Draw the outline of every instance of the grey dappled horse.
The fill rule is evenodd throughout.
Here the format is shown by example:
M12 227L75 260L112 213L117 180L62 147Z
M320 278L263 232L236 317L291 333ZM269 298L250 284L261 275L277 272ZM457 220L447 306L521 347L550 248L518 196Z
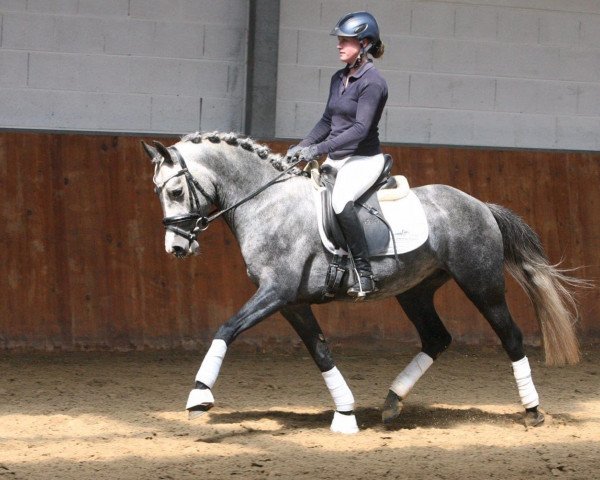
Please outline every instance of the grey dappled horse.
M237 238L250 278L259 288L242 308L219 328L198 372L186 406L192 418L207 411L215 403L211 390L216 380L228 346L242 333L275 312L280 312L300 336L321 372L336 405L331 430L351 434L357 431L352 393L336 366L320 327L311 310L311 304L323 303L323 289L331 255L321 244L311 182L290 166L292 162L247 138L215 132L210 134L191 133L168 149L158 142L143 145L154 164L154 182L164 213L166 251L178 257L198 253L197 233L221 215ZM402 400L429 366L450 345L451 337L434 308L434 292L452 278L484 316L498 336L511 361L526 419L532 425L541 423L543 419L519 329L511 317L505 299L504 265L532 299L541 329L548 364L576 363L579 359L579 349L574 330L573 298L568 290L576 281L548 263L536 233L507 208L482 202L450 186L430 185L413 189L424 207L430 230L428 241L415 250L399 256L399 263L393 256L372 258L373 269L380 290L366 298L367 302L395 296L420 335L422 349L392 383L383 407L383 422L389 423L399 416ZM345 292L351 279L346 278L340 291ZM335 300L352 301L344 293ZM212 207L220 210L215 214L209 214Z

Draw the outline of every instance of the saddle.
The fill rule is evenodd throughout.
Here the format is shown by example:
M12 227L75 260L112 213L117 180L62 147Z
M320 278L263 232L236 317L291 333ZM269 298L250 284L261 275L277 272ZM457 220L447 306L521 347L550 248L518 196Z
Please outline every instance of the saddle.
M404 177L390 177L393 163L392 156L385 154L384 159L384 167L381 174L375 182L355 203L355 208L359 219L363 226L370 255L373 255L385 249L390 240L390 228L383 216L379 198L382 192L386 190L385 194L386 199L398 199L404 194L406 189L399 189L400 183L397 179L404 179ZM325 235L329 240L335 250L346 251L346 242L332 206L332 193L335 182L337 171L329 165L325 165L319 170L317 179L315 179L316 172L311 171L311 178L320 186L321 198L321 210L322 226Z

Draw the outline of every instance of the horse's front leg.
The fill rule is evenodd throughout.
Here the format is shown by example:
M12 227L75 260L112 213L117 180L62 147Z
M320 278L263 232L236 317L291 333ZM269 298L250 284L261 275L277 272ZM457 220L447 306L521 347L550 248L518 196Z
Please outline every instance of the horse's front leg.
M217 379L227 348L239 334L255 325L270 315L278 311L287 302L274 286L260 287L255 294L238 312L219 328L208 351L205 356L196 376L195 388L190 392L186 406L190 419L200 416L214 406L214 398L211 391Z
M298 305L282 308L281 313L287 319L304 343L320 371L333 399L336 409L331 426L331 431L346 434L353 434L359 432L354 412L354 397L342 375L335 365L331 353L321 329L309 305Z

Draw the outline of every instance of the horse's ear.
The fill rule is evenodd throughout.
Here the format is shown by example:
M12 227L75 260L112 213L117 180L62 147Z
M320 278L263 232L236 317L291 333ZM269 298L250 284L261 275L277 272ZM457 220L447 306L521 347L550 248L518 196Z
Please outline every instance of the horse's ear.
M153 143L157 150L159 154L163 157L164 161L169 163L173 163L173 160L169 151L163 144L158 141L154 141Z
M144 150L150 159L152 160L159 155L159 153L157 149L149 145L145 142L141 141L142 147L143 145Z

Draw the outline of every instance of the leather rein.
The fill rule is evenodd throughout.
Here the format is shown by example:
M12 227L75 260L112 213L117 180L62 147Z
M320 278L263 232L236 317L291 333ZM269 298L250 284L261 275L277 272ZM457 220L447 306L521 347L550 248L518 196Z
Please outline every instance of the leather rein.
M246 197L229 207L221 210L217 210L207 216L203 215L200 211L200 204L198 193L202 195L211 205L216 203L193 176L190 172L181 154L176 147L171 146L167 148L167 152L172 153L181 166L181 170L167 179L160 185L155 185L155 192L159 195L167 183L173 179L183 175L185 178L191 196L190 201L190 213L163 218L163 224L166 230L172 231L175 234L187 239L190 243L196 240L199 233L207 229L210 223L226 213L245 203L255 197L278 181L285 175L291 172L296 165L301 161L297 158L289 167L267 183ZM193 222L193 226L188 229L182 228L181 224Z

